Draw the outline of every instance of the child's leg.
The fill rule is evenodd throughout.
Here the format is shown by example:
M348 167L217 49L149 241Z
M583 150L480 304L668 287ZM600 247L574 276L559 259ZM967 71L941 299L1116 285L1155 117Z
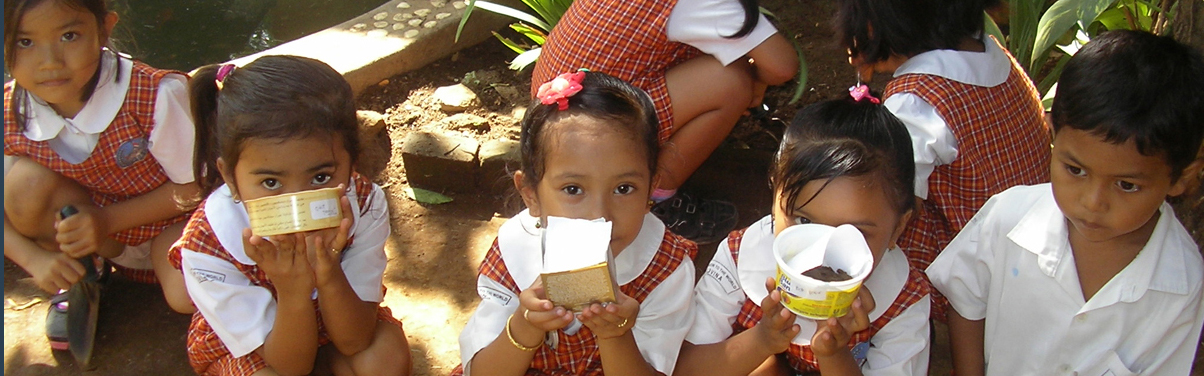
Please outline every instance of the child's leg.
M729 134L752 100L753 82L751 67L747 62L737 61L725 67L712 56L706 55L689 60L668 70L666 74L667 85L672 104L675 132L663 146L658 158L658 188L670 190L679 188L709 156Z
M351 356L346 356L329 346L331 368L334 374L340 376L394 375L399 376L411 374L412 367L410 349L406 338L400 327L384 321L377 321L375 334L372 342L367 349Z
M95 207L88 192L76 182L33 161L21 158L15 161L5 176L4 204L5 224L5 256L11 259L32 275L39 287L51 292L66 288L79 279L80 275L67 271L69 264L75 262L59 250L54 224L61 209L68 204L78 208ZM122 249L124 245L109 238L101 245L105 249Z
M166 228L157 236L151 240L151 256L155 274L161 286L166 300L171 308L176 312L188 314L196 312L196 308L192 302L185 286L182 271L173 267L168 259L168 251L174 242L179 239L185 226L186 222L179 222Z

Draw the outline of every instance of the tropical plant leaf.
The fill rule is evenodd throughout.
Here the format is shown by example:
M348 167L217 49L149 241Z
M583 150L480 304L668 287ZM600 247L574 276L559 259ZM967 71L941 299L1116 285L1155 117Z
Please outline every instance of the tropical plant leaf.
M428 204L435 205L447 203L453 201L453 199L445 195L432 191L420 188L408 187L403 189L405 196L422 204Z
M545 43L547 35L541 31L523 23L515 23L510 25L510 28L532 40L537 45L541 46Z
M547 23L532 15L506 6L484 1L476 1L476 7L481 9L511 17L535 26L545 31L550 31L552 27Z
M797 84L789 104L794 104L798 102L806 91L808 80L808 67L801 44L794 38L789 38L796 52L799 65L797 76Z
M1105 27L1106 30L1113 30L1128 29L1128 24L1125 17L1125 10L1118 7L1113 7L1100 14L1096 20Z
M454 42L458 42L458 41L463 29L475 7L476 0L467 0L465 10L457 27L456 33L454 38Z
M1038 23L1044 10L1045 0L1010 0L1010 31L1007 43L1008 48L1019 62L1029 62L1033 53L1033 42L1035 38ZM1030 76L1034 74L1030 69Z
M991 16L984 11L984 32L988 35L994 36L996 40L1002 43L1006 40L1001 30L994 20L990 17Z
M538 58L541 52L542 47L537 47L521 53L510 62L509 68L513 70L520 71L534 63Z
M1041 101L1044 111L1048 112L1052 110L1052 106L1056 97L1057 85L1056 81L1049 90L1043 97Z
M1042 15L1038 24L1037 31L1029 61L1030 67L1037 67L1043 57L1047 56L1046 52L1052 47L1055 41L1077 25L1081 28L1085 28L1089 25L1102 13L1116 1L1114 0L1058 0Z
M527 48L500 34L496 32L491 33L502 43L516 53L521 54L527 51Z

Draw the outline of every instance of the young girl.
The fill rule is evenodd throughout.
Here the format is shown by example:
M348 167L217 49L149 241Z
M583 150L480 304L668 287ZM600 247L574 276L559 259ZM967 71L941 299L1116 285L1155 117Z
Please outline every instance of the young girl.
M193 124L187 108L186 76L179 72L155 69L105 48L118 16L107 9L103 0L76 0L54 1L21 0L4 2L5 42L5 64L14 79L4 86L5 222L4 255L28 272L40 288L53 293L63 290L80 280L96 255L112 261L119 271L142 283L161 283L168 305L180 312L193 312L180 274L167 263L167 250L180 235L189 207L183 207L177 199L197 194L192 171ZM48 322L52 345L61 344L66 334L55 325L65 320L65 295L53 297ZM78 214L59 220L57 214L66 206L76 207Z
M736 224L735 207L726 202L694 199L686 195L674 196L677 190L729 134L739 118L752 107L759 110L766 86L781 84L793 78L798 69L797 55L789 42L760 13L756 0L705 0L691 1L661 0L578 0L573 3L548 37L532 75L532 91L561 72L583 67L615 76L647 92L652 98L657 111L658 139L661 144L652 200L664 203L653 210L674 232L701 243L711 243L722 239Z
M600 73L582 71L563 74L539 89L540 102L533 103L523 120L521 133L522 167L513 178L527 209L504 223L480 267L478 290L482 300L460 336L462 365L452 375L531 375L554 374L591 375L647 375L672 373L680 345L690 323L690 292L694 281L693 258L697 251L696 245L666 230L664 223L649 213L649 194L656 169L657 148L655 110L646 94L617 78ZM584 219L604 218L614 224L609 246L613 253L615 282L619 285L616 304L593 304L578 315L549 301L538 278L542 269L540 225L550 216Z
M864 86L858 86L861 100L850 98L822 102L802 110L787 129L770 173L774 194L773 212L748 228L732 233L720 246L695 290L695 318L679 359L678 375L768 375L818 371L823 375L922 375L927 373L929 325L929 286L919 270L911 267L896 243L913 211L913 167L907 132L901 123L871 97ZM851 223L861 231L874 257L874 266L847 316L819 322L797 317L781 305L781 297L773 282L776 269L772 248L774 237L790 225L813 223L835 226Z
M838 37L850 53L850 60L866 80L875 72L892 73L896 77L887 84L884 105L906 125L911 136L916 166L916 195L922 201L915 218L898 242L914 265L923 271L990 196L1016 185L1029 185L1049 181L1050 138L1037 92L1025 72L999 43L982 32L984 10L999 1L991 0L842 0L837 17ZM943 321L944 300L936 294L933 316Z
M188 222L181 239L172 249L172 262L183 270L188 291L197 307L188 335L188 353L191 366L201 375L307 374L316 369L328 369L338 375L405 375L410 373L409 349L401 325L388 308L379 306L384 294L382 279L386 263L384 245L391 231L383 190L353 170L359 149L354 103L350 87L336 71L317 60L288 56L264 56L241 68L228 65L201 67L190 85L193 112L197 120L196 178L207 197ZM252 234L243 201L293 192L334 187L344 188L341 226L331 229L264 237Z

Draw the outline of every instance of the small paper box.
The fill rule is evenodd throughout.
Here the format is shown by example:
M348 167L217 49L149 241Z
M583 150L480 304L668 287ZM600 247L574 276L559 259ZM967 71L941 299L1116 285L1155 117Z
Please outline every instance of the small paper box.
M260 236L267 236L315 230L339 226L342 219L340 202L343 192L338 188L326 188L266 197L245 201L244 205L248 213L253 234Z
M617 287L611 265L614 261L609 248L612 224L603 220L588 220L548 217L547 222L543 229L543 244L544 270L541 277L548 299L556 305L578 312L594 303L615 302Z

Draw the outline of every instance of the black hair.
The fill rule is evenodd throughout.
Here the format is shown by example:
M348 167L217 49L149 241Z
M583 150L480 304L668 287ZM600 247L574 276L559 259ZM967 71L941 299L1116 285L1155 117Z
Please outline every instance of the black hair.
M795 202L807 183L818 180L826 180L825 185L836 177L876 175L887 190L889 199L895 204L895 209L901 214L913 209L915 204L914 193L915 167L909 133L903 123L883 106L864 99L859 101L848 98L829 100L810 105L799 112L785 130L779 149L771 167L770 180L776 194L783 198L783 209L791 210L807 205L814 196L801 203Z
M964 38L973 36L983 31L985 10L997 4L1000 0L840 0L834 23L837 39L842 47L849 50L851 57L859 57L866 63L884 61L895 55L910 57L923 52L940 49L956 49Z
M580 92L568 97L568 108L560 111L557 103L542 104L539 99L535 99L522 119L520 136L521 168L524 173L524 183L533 187L542 180L546 159L546 146L549 135L545 130L548 125L574 115L582 115L601 120L625 131L642 144L648 164L650 174L655 175L657 168L657 157L659 153L658 132L658 119L654 105L648 94L626 82L610 75L597 72L585 72Z
M341 138L354 167L359 151L358 127L355 104L350 86L339 73L321 61L297 56L273 55L261 57L243 67L236 68L225 76L219 89L216 78L220 65L211 65L200 68L189 82L192 112L196 126L195 150L193 163L195 178L202 191L200 198L204 198L221 184L221 176L216 167L217 158L222 158L231 171L237 164L245 141L252 138L286 140L295 140L317 135Z
M744 20L740 29L735 34L725 37L731 39L740 38L745 36L752 32L759 22L760 16L760 8L757 0L739 0L740 3L744 11Z
M105 24L105 18L109 13L105 0L5 0L4 5L4 49L5 67L10 72L14 71L15 57L18 49L15 44L18 40L17 36L20 29L20 20L26 12L48 1L52 1L56 4L63 5L90 13L95 17L99 31L103 31ZM29 105L25 89L14 81L13 90L10 100L6 105L11 109L19 126L24 129L28 123L26 115L29 111ZM98 63L96 71L83 88L80 100L86 102L90 99L99 83L99 77L103 63ZM114 82L120 81L120 69L115 69ZM110 36L101 32L98 37L108 40ZM119 61L122 56L113 52L108 52L114 54ZM110 51L115 51L111 44L107 45ZM97 53L104 55L103 49Z
M1119 30L1101 34L1085 45L1067 64L1059 79L1058 94L1052 109L1052 120L1055 133L1065 126L1103 137L1105 141L1119 145L1133 139L1140 154L1148 156L1162 155L1172 170L1172 180L1177 180L1185 168L1196 159L1204 133L1204 60L1199 52L1170 38L1137 31Z

